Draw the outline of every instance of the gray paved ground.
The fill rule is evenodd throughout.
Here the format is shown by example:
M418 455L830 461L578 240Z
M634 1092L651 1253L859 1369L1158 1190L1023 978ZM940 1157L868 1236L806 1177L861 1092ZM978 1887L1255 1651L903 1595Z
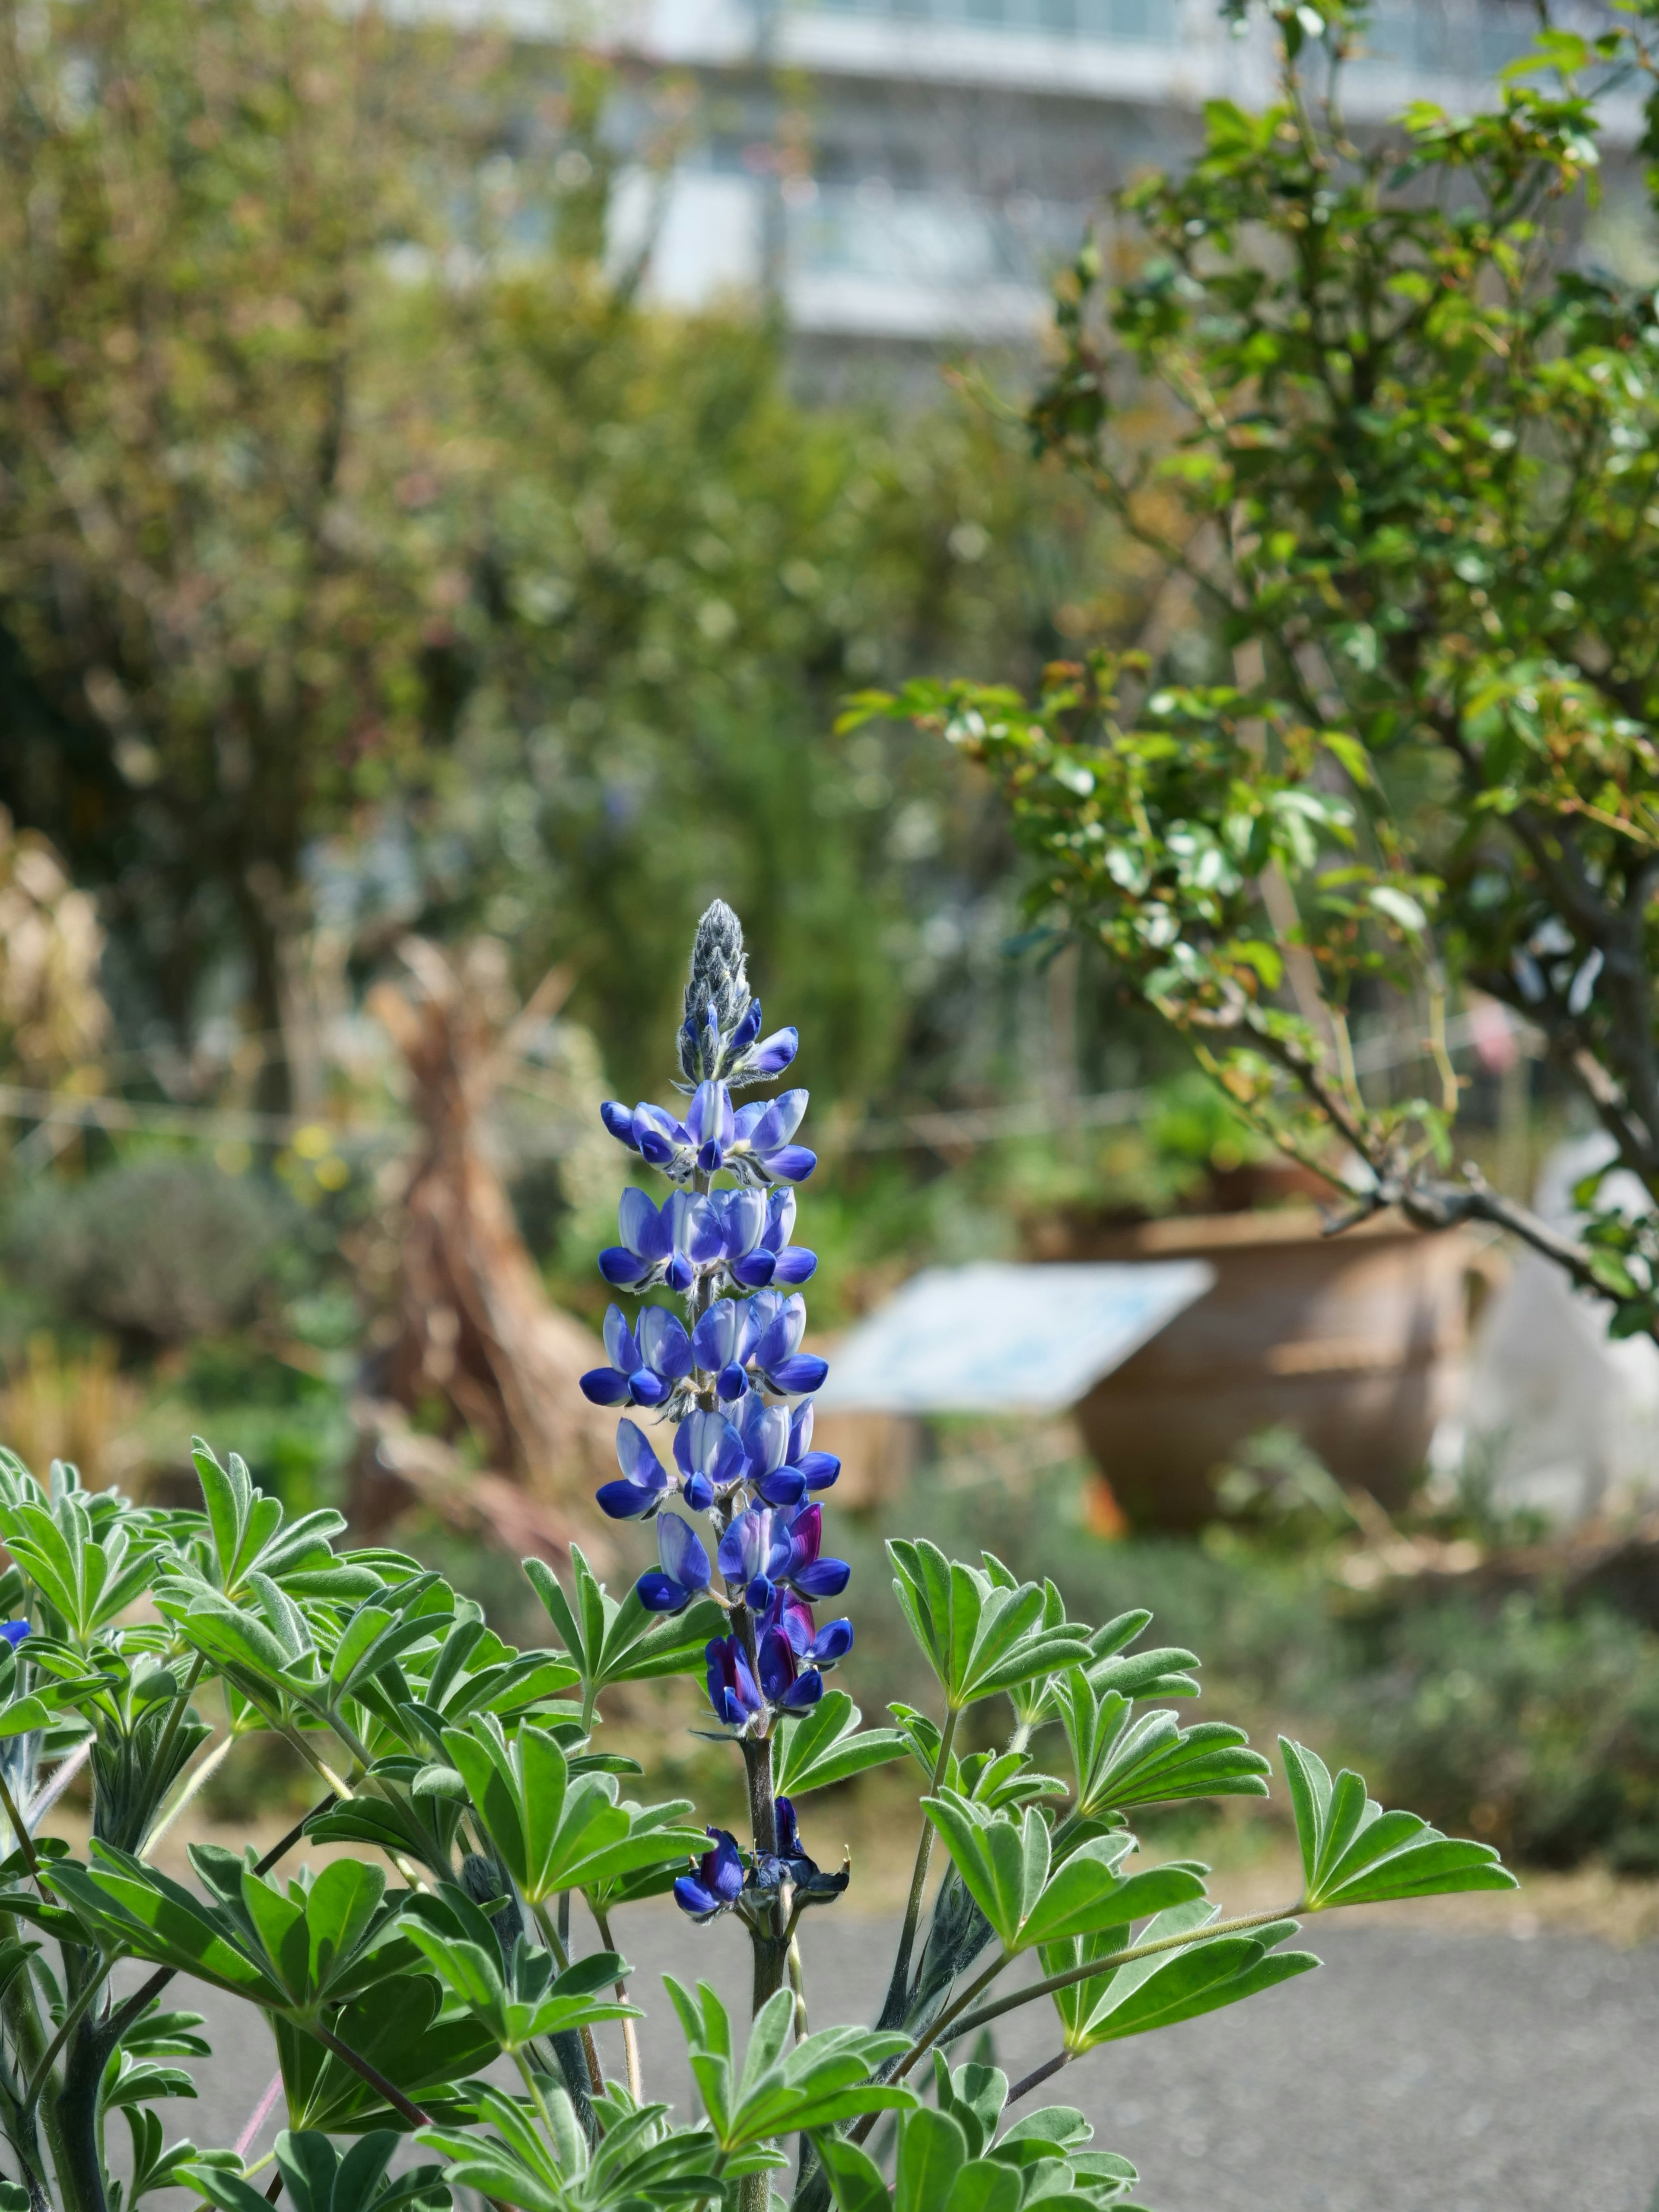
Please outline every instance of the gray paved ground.
M1040 2095L1082 2106L1097 2125L1098 2144L1120 2150L1140 2166L1144 2199L1162 2212L1655 2212L1659 2171L1659 1945L1623 1954L1588 1940L1322 1926L1307 1941L1328 1960L1324 1970L1229 2012L1091 2055ZM269 2035L247 2013L210 1995L201 2007L222 2024L213 2061L202 2063L200 2103L171 2108L173 2125L205 2144L234 2140L272 2071ZM805 1938L809 1993L817 2021L868 2016L890 1954L891 1928L830 1909L809 1917ZM690 1981L702 1974L738 2003L748 1984L742 1932L727 1921L700 1932L659 1908L643 1908L618 1942ZM690 2084L665 1998L643 2038L648 2085L682 2101ZM998 2057L1016 2075L1050 2053L1053 2030L1036 2006L1006 2020Z

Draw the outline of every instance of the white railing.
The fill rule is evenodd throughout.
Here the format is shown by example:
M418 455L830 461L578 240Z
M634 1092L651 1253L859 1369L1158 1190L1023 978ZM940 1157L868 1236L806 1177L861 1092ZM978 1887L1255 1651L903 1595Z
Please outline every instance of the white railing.
M908 24L921 23L978 31L1002 31L1095 40L1174 46L1182 39L1181 9L1170 0L799 0L805 11Z
M853 276L887 283L963 290L988 284L1043 285L1054 267L1078 246L1085 210L1018 196L1001 203L959 195L866 185L818 186L810 200L787 210L787 258L792 274Z

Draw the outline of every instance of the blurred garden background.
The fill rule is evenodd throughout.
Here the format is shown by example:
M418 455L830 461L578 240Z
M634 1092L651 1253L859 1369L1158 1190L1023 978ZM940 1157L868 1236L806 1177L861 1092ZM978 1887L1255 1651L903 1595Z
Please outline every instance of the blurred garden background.
M1146 1232L1309 1206L1167 1030L1125 1003L1101 954L1027 932L1026 872L989 781L925 730L837 721L848 694L940 672L1030 687L1046 665L1091 647L1139 647L1185 683L1226 674L1231 644L1073 477L1035 457L1023 418L1044 356L1036 327L983 344L807 342L775 290L677 299L660 256L701 150L739 146L781 214L881 211L813 152L829 95L785 72L758 124L749 85L596 37L540 41L254 0L0 5L0 1437L40 1474L55 1456L147 1498L190 1500L189 1436L239 1452L292 1511L329 1502L485 1599L505 1632L538 1640L515 1560L579 1540L619 1577L635 1552L586 1504L605 1443L574 1388L607 1300L592 1264L628 1176L597 1108L662 1091L692 925L715 895L742 915L758 994L806 1039L814 1327L830 1343L924 1265L1227 1247L1230 1231ZM1641 1454L1595 1472L1591 1540L1565 1536L1544 1489L1501 1479L1504 1420L1470 1423L1466 1334L1512 1279L1501 1239L1458 1244L1428 1424L1406 1422L1411 1465L1370 1486L1297 1426L1292 1364L1202 1467L1201 1508L1170 1516L1101 1469L1069 1421L870 1421L845 1431L860 1641L847 1679L868 1714L915 1691L877 1554L892 1524L1052 1576L1087 1618L1152 1607L1157 1640L1203 1650L1212 1701L1362 1765L1374 1790L1535 1868L1659 1875L1659 1578L1647 1562ZM1498 1188L1526 1197L1582 1125L1528 1036L1489 1000L1453 1008L1462 1146ZM669 1704L639 1692L628 1720L707 1793L725 1773ZM286 1803L291 1778L247 1753L210 1785L213 1817L242 1821ZM1355 1031L1379 1096L1419 1049L1382 998ZM1206 1848L1264 1848L1216 1819ZM848 1831L880 1828L875 1781ZM478 1299L503 1357L479 1351Z

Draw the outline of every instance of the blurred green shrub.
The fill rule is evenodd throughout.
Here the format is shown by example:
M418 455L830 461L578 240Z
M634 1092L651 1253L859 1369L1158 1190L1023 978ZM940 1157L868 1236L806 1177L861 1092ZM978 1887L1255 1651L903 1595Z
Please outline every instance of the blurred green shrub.
M12 1207L4 1231L3 1255L7 1269L59 1318L153 1343L167 1344L222 1334L248 1321L292 1223L293 1207L273 1187L252 1177L228 1176L199 1158L154 1156L119 1164L80 1182L43 1181Z

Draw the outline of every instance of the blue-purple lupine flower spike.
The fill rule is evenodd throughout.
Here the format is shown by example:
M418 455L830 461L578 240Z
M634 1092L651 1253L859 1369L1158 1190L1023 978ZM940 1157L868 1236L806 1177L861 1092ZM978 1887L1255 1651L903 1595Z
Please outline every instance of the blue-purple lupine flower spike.
M797 1185L814 1171L815 1155L794 1141L808 1102L804 1089L735 1108L733 1089L779 1076L797 1054L793 1028L763 1035L761 1006L748 988L741 927L731 910L716 901L698 927L677 1048L684 1106L605 1104L606 1130L676 1187L660 1206L645 1190L629 1188L618 1206L618 1242L599 1255L600 1273L617 1290L639 1296L664 1289L684 1298L695 1327L654 1304L629 1321L612 1305L603 1328L609 1364L582 1376L583 1392L596 1403L652 1410L673 1427L672 1467L641 1425L624 1419L617 1432L620 1478L603 1486L598 1501L611 1517L654 1522L659 1564L638 1579L639 1601L652 1612L677 1614L707 1596L737 1615L733 1631L706 1644L708 1696L717 1722L744 1735L821 1698L823 1675L852 1650L854 1628L845 1618L817 1626L812 1607L846 1589L848 1564L822 1554L822 1506L811 1498L836 1482L840 1462L812 1448L813 1395L827 1376L827 1362L802 1350L807 1314L798 1288L814 1273L816 1255L793 1243ZM823 1875L800 1850L787 1801L779 1800L780 1851L745 1861L730 1835L710 1829L711 1847L675 1887L681 1907L702 1921L787 1879L806 1897L838 1894L848 1877ZM713 1523L710 1544L671 1501Z
M15 1650L31 1632L31 1624L25 1619L0 1623L0 1636Z

